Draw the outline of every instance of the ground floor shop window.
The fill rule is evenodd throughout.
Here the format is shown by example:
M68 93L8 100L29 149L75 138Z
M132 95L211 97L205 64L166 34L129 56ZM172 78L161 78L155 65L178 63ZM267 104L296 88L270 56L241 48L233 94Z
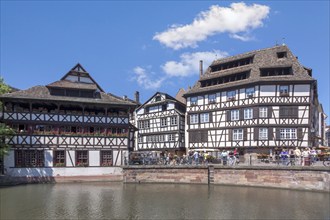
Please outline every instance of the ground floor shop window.
M15 150L15 167L44 167L44 150Z
M65 151L63 150L55 150L53 156L54 160L53 161L53 166L56 167L64 167L65 165Z
M101 166L112 166L113 164L113 162L112 151L102 151L100 152L101 154Z
M76 166L80 167L84 167L88 166L88 151L76 151Z

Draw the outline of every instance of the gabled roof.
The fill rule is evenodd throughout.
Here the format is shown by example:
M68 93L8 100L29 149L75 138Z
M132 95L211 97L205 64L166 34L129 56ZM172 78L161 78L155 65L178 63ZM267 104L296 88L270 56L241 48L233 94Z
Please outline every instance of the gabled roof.
M87 88L85 87L91 86L88 88L92 88L91 84L92 85L96 88L100 90L101 92L105 92L104 91L99 85L90 75L82 66L78 63L66 74L60 79L62 80L46 85L49 87L60 87L69 88L66 86L74 86L75 88L74 84L68 85L68 81L69 82L77 84L76 87ZM85 85L85 86L82 85L86 84Z
M109 93L105 93L80 64L78 64L73 68L60 80L49 84L45 86L35 86L25 90L21 90L10 93L4 94L0 96L1 99L8 99L31 100L56 101L76 102L83 103L105 104L124 105L136 106L135 102L129 99L125 98L121 98ZM100 95L96 98L81 97L63 96L53 95L49 92L51 88L65 88L87 90L99 91ZM76 81L74 80L80 77L85 77L85 81L91 80L88 82L82 82L78 80Z
M296 56L294 56L287 46L283 45L279 46L276 46L269 48L258 50L216 60L211 64L192 88L186 92L184 96L211 91L214 91L224 89L229 89L230 87L241 86L247 84L263 82L281 82L285 81L289 82L296 81L314 81L310 74L310 70L300 64ZM246 79L208 86L202 87L202 82L216 78L238 74L245 72L249 72L248 76ZM278 68L281 67L292 67L292 75L267 76L265 77L260 77L260 70L267 68ZM246 58L250 58L254 61L252 63L222 70L212 71L212 67ZM277 53L286 52L286 58L277 58Z
M187 92L182 88L180 88L175 97L175 99L184 104L186 104L186 99L182 96Z
M166 93L158 92L155 93L155 94L144 103L135 110L137 110L141 109L141 108L149 106L158 105L162 104L167 103L170 101L181 104L181 105L185 106L185 104L179 101L173 97ZM150 103L151 100L157 96L159 95L164 95L165 97L166 98L162 100L154 103Z

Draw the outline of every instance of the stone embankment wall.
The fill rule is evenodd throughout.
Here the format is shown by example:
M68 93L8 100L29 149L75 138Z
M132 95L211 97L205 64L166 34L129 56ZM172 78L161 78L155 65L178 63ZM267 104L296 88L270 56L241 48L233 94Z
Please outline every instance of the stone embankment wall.
M269 187L295 189L325 191L330 192L330 169L325 167L243 167L233 167L211 166L183 167L144 166L143 166L131 166L127 167L123 167L123 179L125 183L189 183L231 185L250 186Z

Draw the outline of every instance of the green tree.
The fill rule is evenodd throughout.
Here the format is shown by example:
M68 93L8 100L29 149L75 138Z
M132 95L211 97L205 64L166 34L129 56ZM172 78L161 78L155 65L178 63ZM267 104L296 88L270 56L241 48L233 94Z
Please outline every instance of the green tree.
M14 130L12 129L8 126L3 123L0 123L0 162L4 155L8 153L10 149L10 144L9 146L6 142L6 139L9 138L15 134ZM5 83L3 78L1 76L0 79L0 95L7 93L11 91L10 87L6 84ZM2 104L0 101L0 106L2 110Z

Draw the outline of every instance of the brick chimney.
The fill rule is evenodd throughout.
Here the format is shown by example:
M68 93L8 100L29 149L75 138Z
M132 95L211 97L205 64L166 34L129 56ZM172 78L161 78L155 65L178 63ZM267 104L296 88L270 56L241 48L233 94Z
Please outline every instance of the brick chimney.
M135 102L140 103L140 100L139 91L136 91L135 94Z

